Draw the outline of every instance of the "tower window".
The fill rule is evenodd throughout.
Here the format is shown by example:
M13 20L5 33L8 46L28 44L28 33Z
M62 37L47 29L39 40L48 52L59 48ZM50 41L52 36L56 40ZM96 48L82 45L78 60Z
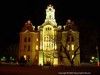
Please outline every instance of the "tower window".
M47 28L46 29L47 31Z
M49 31L49 26L48 29Z
M51 8L48 9L51 11Z
M26 28L29 29L29 26Z
M51 15L49 15L50 20L51 19Z

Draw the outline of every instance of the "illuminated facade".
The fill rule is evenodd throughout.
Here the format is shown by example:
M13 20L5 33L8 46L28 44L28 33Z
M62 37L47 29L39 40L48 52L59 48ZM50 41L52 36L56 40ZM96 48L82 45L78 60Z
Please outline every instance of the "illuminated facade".
M28 64L43 65L47 64L54 65L58 65L62 63L66 65L70 65L69 61L63 57L61 61L59 56L61 55L60 49L61 51L61 41L64 45L65 44L66 36L69 40L69 42L66 44L68 44L66 48L68 49L66 50L70 50L71 48L71 53L70 53L73 58L73 53L72 53L79 45L79 33L75 27L74 28L74 23L69 20L68 20L66 25L65 25L63 30L62 26L58 25L57 25L55 17L55 10L52 5L48 5L50 6L47 6L46 13L46 17L45 21L42 25L38 26L37 30L35 30L35 26L32 25L31 21L27 21L24 26L22 30L19 34L20 35L19 50L19 59L22 55L23 57L24 55L25 61L26 59ZM76 65L78 65L80 62L80 55L77 55L74 60ZM71 41L70 41L70 38L72 38L75 40ZM62 56L64 56L64 53L62 53ZM79 53L79 50L78 51Z

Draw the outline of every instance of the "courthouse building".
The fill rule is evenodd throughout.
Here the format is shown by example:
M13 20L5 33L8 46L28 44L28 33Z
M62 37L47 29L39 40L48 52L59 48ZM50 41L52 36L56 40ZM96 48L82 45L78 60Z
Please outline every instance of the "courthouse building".
M68 50L71 58L75 57L74 56L74 52L79 46L79 33L76 26L75 25L73 21L69 20L68 19L64 26L62 25L58 25L55 18L55 10L53 6L52 5L48 5L46 11L46 17L44 23L37 27L37 30L30 20L27 21L19 34L20 38L19 43L19 59L23 56L27 62L27 64L33 65L31 64L39 65L43 65L47 64L54 65L59 65L61 64L66 65L70 65L69 59L68 61L66 54L63 51L62 45L65 46L66 46L66 50ZM74 64L76 65L79 65L80 63L80 54L76 55L76 56L74 60ZM80 53L80 49L78 49L77 53Z

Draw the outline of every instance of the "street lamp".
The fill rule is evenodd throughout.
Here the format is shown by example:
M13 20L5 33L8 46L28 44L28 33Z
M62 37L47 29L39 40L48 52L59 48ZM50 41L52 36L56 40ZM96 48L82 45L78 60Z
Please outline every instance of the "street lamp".
M93 57L92 55L91 59L95 59L94 55Z

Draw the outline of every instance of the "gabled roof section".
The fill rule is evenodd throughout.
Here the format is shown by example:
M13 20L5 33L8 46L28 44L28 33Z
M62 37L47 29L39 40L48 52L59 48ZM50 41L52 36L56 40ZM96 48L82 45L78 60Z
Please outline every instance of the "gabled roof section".
M21 31L21 32L25 32L27 30L31 32L33 32L35 29L35 25L34 27L30 20L28 20L25 24Z
M72 29L74 31L78 31L76 26L75 26L74 22L69 19L68 19L65 26L64 25L64 30L68 30Z
M40 27L41 28L42 28L47 25L50 25L54 27L57 27L57 24L53 22L49 21L44 22Z

